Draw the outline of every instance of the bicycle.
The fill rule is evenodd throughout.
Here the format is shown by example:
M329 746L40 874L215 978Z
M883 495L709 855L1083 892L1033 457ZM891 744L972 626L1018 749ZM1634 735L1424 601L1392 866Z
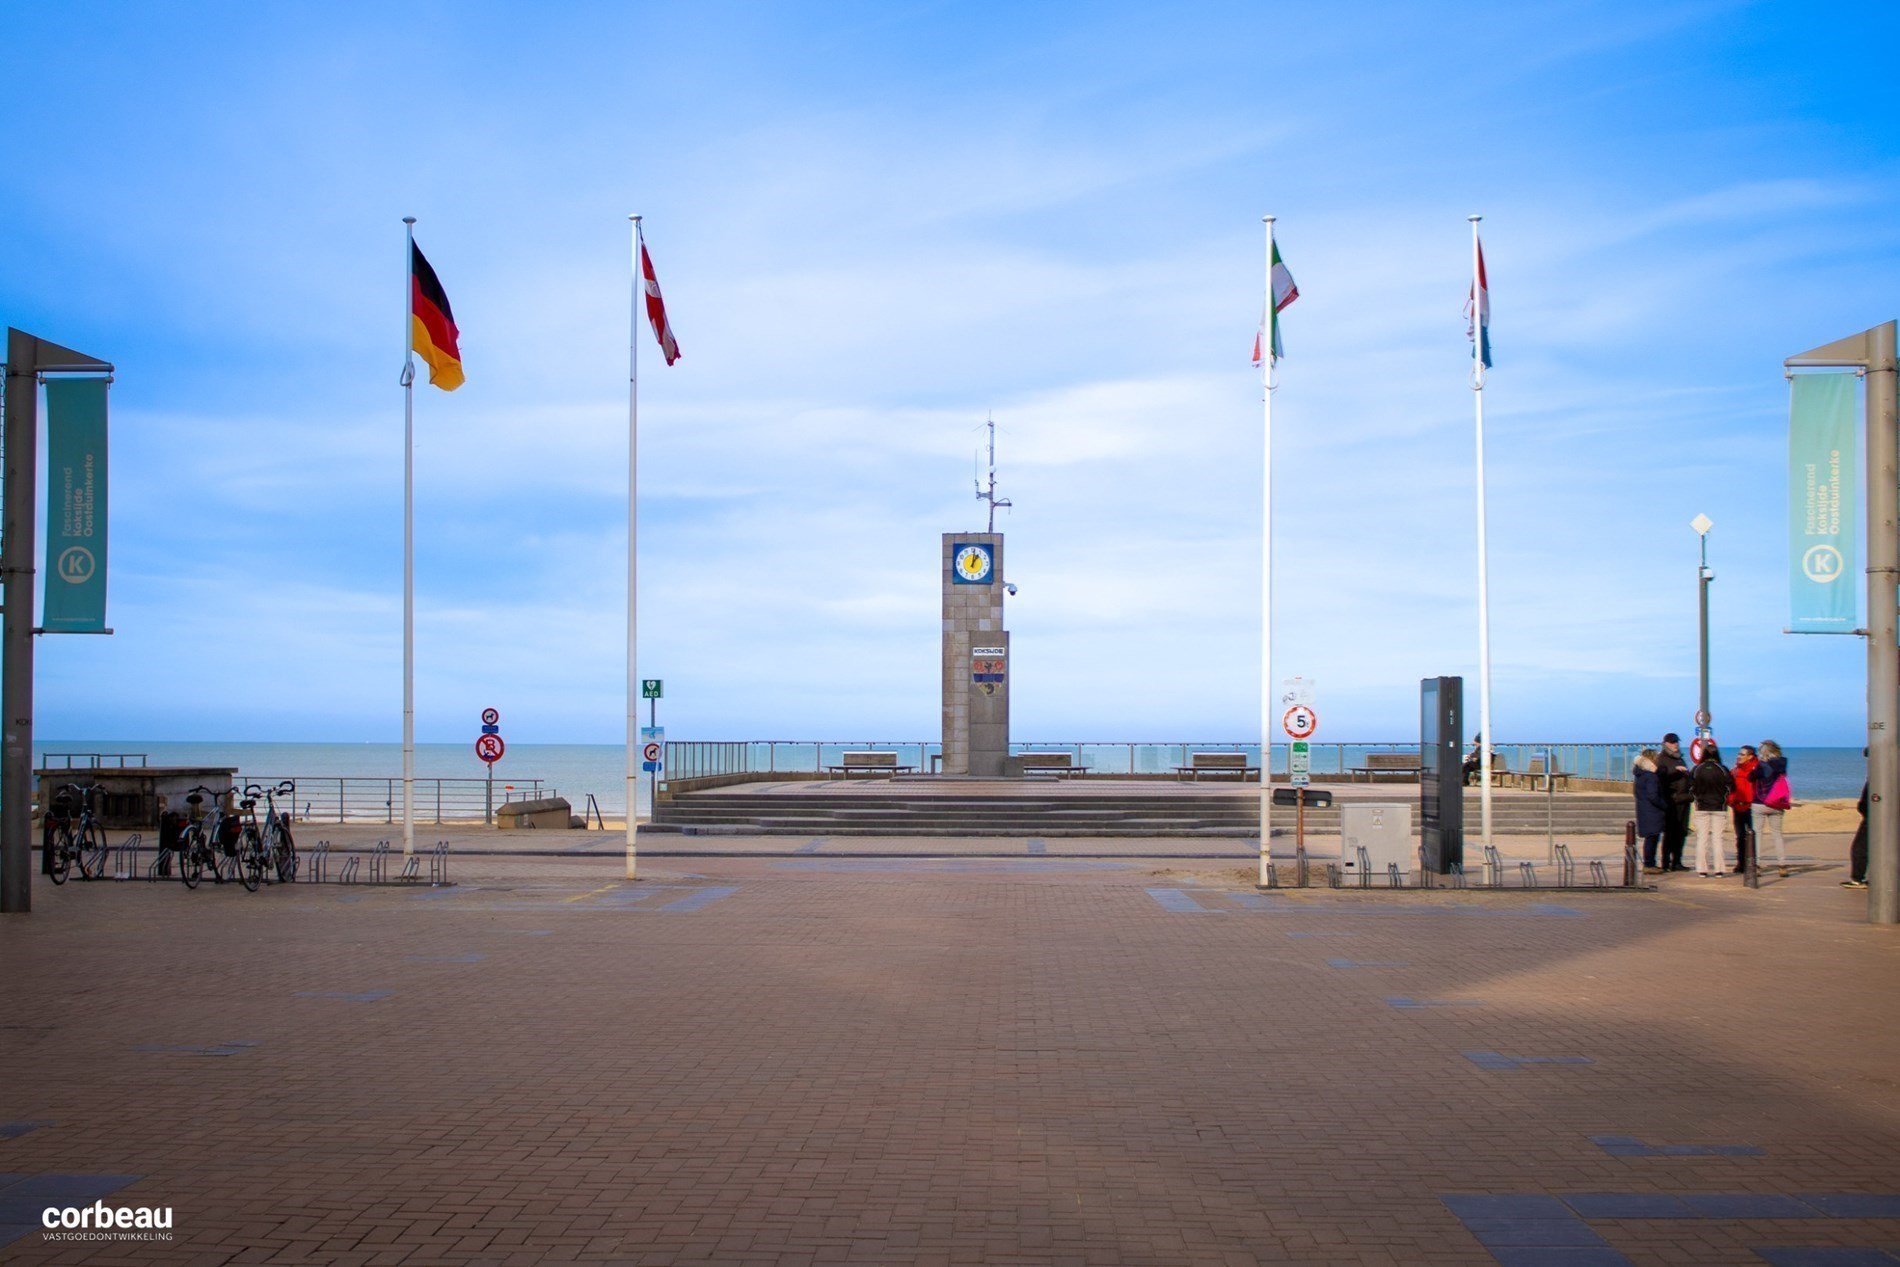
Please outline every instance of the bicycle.
M229 873L236 871L235 837L225 840L233 833L226 828L227 822L235 827L235 818L220 807L219 799L228 794L200 785L189 792L185 799L193 816L183 829L178 849L181 878L188 888L195 889L209 866L216 884L224 883ZM204 802L201 792L214 798L208 811L198 810Z
M103 829L92 812L91 803L97 785L80 785L75 783L62 786L53 799L46 818L43 846L51 853L50 875L55 885L63 884L76 861L83 879L89 880L104 877L109 862L110 850Z
M274 797L278 794L290 795L293 791L287 783L269 789L257 784L247 784L238 808L245 818L237 833L235 847L235 868L240 881L248 891L256 891L268 871L274 871L279 882L286 882L294 875L295 855L287 821L275 810ZM270 804L265 824L260 829L255 808L259 799L264 799Z
M250 811L252 824L256 825L255 804L261 797L267 804L267 814L261 828L261 843L265 865L281 884L295 879L298 862L291 826L292 816L287 812L280 813L275 806L275 796L282 795L288 797L294 796L295 789L292 781L286 780L275 786L247 785L244 790L247 800L243 807Z

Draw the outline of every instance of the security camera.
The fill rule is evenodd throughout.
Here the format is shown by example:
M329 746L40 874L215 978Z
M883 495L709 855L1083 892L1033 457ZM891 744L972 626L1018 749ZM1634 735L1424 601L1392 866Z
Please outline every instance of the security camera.
M1017 586L1012 583L1005 583L1004 587L1007 595L1014 597L1017 593Z

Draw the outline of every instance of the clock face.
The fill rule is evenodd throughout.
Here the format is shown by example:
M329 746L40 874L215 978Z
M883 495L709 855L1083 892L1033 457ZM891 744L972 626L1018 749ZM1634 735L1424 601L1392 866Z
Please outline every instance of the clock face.
M992 551L990 545L979 543L958 544L953 550L953 571L956 580L961 583L979 584L988 582L992 578L993 568Z

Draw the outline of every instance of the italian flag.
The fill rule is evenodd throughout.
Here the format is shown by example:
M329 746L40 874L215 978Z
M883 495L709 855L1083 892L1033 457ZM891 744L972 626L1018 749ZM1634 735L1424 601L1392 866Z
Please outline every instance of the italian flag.
M1283 261L1276 241L1272 247L1271 286L1271 300L1256 336L1252 356L1252 363L1256 368L1263 364L1263 349L1270 346L1272 359L1276 362L1285 356L1278 318L1280 313L1300 296L1297 285Z

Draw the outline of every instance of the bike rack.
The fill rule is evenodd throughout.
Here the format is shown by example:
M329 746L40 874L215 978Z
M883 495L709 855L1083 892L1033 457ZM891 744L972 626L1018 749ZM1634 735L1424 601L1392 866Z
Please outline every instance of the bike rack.
M1328 886L1333 889L1338 889L1342 887L1342 879L1340 866L1329 861L1326 865L1326 873Z
M1521 885L1525 888L1535 888L1539 887L1534 863L1529 861L1520 861L1519 866Z
M1269 859L1266 864L1266 878L1265 887L1272 889L1278 888L1277 872L1274 863Z
M1575 867L1574 860L1567 846L1561 842L1553 844L1557 864L1557 887L1566 888L1575 886Z
M359 855L349 855L344 860L338 874L337 883L342 884L354 884L358 882L358 875L361 859Z
M1391 861L1388 865L1388 887L1392 889L1401 889L1406 887L1401 875L1399 864Z
M431 853L430 872L430 887L445 886L449 884L448 873L449 841L443 840L437 843Z
M1435 877L1427 862L1425 850L1425 846L1421 843L1417 850L1421 887L1428 890L1435 888Z
M306 855L300 855L298 860L299 870L307 873L310 882L320 884L324 882L330 846L328 840L319 840L313 849Z
M398 878L399 881L419 881L419 875L420 855L412 853L405 860Z
M1297 886L1302 889L1309 886L1309 863L1308 854L1304 844L1300 843L1296 847Z
M1636 844L1634 842L1633 837L1626 843L1624 865L1629 887L1640 888L1643 884L1643 870L1641 866Z
M1501 857L1494 845L1484 845L1483 850L1484 854L1485 888L1502 888L1502 864Z
M1600 888L1609 888L1607 871L1602 862L1593 858L1589 863L1593 886Z
M387 883L388 878L387 871L392 841L385 839L377 842L371 854L369 874L369 883L374 884Z
M112 848L114 852L115 866L113 877L115 881L124 881L137 878L142 839L142 833L134 833Z
M1450 872L1454 889L1462 890L1468 887L1467 879L1462 862L1451 864Z
M1365 889L1370 887L1370 866L1368 850L1365 846L1355 846L1358 864L1358 888Z

